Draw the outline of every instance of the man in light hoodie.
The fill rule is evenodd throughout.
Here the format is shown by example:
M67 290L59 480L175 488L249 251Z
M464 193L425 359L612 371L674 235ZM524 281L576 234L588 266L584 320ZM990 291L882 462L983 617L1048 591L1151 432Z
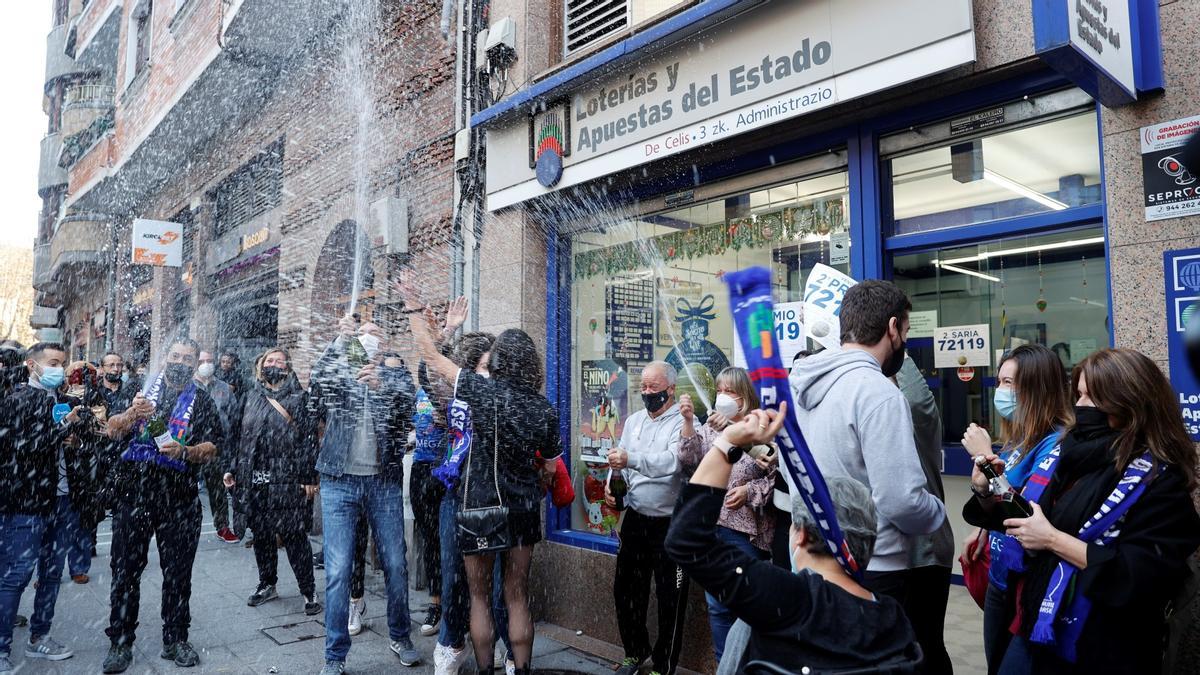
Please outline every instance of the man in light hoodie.
M652 673L667 675L675 672L680 656L689 583L681 569L665 552L665 541L674 508L683 480L678 459L680 431L684 423L675 395L677 373L674 367L660 360L646 365L641 374L641 391L644 409L631 414L625 423L620 442L608 455L609 467L622 473L629 489L624 499L627 510L622 524L614 587L616 615L625 655L616 675L634 675L648 658L652 662ZM651 645L646 623L652 576L655 584L658 610L658 631L655 643ZM611 494L606 494L610 505L614 504Z
M827 476L848 476L870 487L878 518L878 533L873 555L867 568L864 585L875 592L895 597L904 607L917 634L922 635L922 612L910 611L926 598L945 593L913 573L913 550L919 537L936 531L945 520L945 504L927 490L927 479L914 444L912 416L905 396L889 378L897 374L903 365L911 304L902 290L887 281L868 280L849 288L842 302L840 316L842 350L828 349L797 363L790 377L797 419L820 470Z

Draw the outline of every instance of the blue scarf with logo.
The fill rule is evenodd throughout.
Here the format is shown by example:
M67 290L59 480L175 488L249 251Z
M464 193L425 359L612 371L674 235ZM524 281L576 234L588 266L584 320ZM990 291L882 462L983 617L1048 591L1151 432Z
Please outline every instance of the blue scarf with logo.
M181 472L186 472L188 468L187 462L169 458L160 452L154 440L147 431L148 421L143 419L135 427L133 439L120 458L124 461L154 463ZM197 391L197 384L192 380L178 397L168 422L168 429L172 437L183 446L190 423ZM163 389L164 377L160 374L146 395L147 400L157 405Z
M456 379L454 396L447 413L448 434L450 442L446 461L432 471L433 475L444 483L448 489L455 489L459 481L463 466L469 453L473 436L470 406L457 397L457 379Z
M785 401L788 405L783 432L775 439L782 451L783 463L787 468L805 503L812 514L830 551L846 572L856 579L861 579L862 571L851 554L836 518L835 508L826 485L796 420L787 371L783 367L774 329L773 303L770 271L761 267L754 267L726 274L722 278L728 284L735 327L743 350L751 380L755 383L763 409L777 409Z
M1037 619L1030 636L1032 642L1053 647L1059 656L1072 663L1076 662L1076 644L1090 612L1091 602L1081 593L1074 593L1070 603L1063 608L1063 599L1068 589L1073 589L1072 581L1079 568L1061 559L1052 575L1045 595L1040 605ZM1153 468L1152 454L1148 451L1130 463L1119 482L1097 512L1080 529L1077 536L1082 541L1100 546L1110 546L1120 534L1120 522L1127 511L1136 503L1147 487L1146 477Z
M991 562L989 573L990 582L1002 590L1007 590L1007 584L1010 573L1019 573L1025 571L1024 556L1024 549L1015 538L1003 532L990 532ZM1024 457L1018 457L1013 466L1017 466L1023 461L1032 461L1043 452L1048 445L1052 445L1050 451L1035 468L1020 492L1029 501L1038 502L1049 483L1061 453L1061 434L1056 432L1046 437L1040 442Z

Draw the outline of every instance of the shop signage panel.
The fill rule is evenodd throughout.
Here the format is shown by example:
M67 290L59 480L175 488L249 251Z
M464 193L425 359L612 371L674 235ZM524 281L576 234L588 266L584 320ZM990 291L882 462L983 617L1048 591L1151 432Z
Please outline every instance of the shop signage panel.
M937 327L934 332L935 368L958 368L982 366L986 367L991 365L990 328L988 324Z
M949 134L952 136L973 133L1004 124L1006 120L1005 108L1002 106L963 117L954 119L950 123Z
M1145 215L1147 222L1200 214L1200 173L1196 173L1183 166L1178 157L1182 148L1192 135L1200 132L1200 115L1149 126L1141 128L1141 143Z
M911 4L872 0L850 3L833 0L805 0L765 3L697 36L579 89L558 94L568 99L569 123L554 128L569 130L558 167L541 182L524 160L544 149L526 117L491 127L487 136L489 209L496 210L565 187L685 151L972 62L975 55L970 0L925 0L917 13Z
M1146 91L1162 87L1156 0L1032 0L1035 50L1042 60L1108 107L1117 107L1137 100L1139 91Z
M909 327L908 338L932 338L937 325L937 310L928 310L924 311L914 311L909 313Z
M850 248L851 244L849 232L836 232L831 234L829 242L830 248L829 259L831 265L839 265L848 264L850 260Z
M654 336L655 329L654 318L655 284L653 280L629 280L631 281L609 284L606 289L606 308L609 335L608 358L624 361L645 363L653 360Z
M132 264L147 264L159 267L180 267L182 263L183 240L182 225L176 223L143 219L134 219L132 226Z
M840 313L842 301L847 290L857 283L853 278L831 267L818 263L809 274L806 281L804 300L804 308L806 319L806 335L828 349L840 349Z
M1164 274L1166 286L1167 335L1168 349L1169 375L1179 403L1182 417L1188 432L1193 441L1200 441L1200 382L1189 366L1185 342L1185 332L1191 322L1193 331L1198 329L1195 323L1200 321L1200 248L1164 252Z

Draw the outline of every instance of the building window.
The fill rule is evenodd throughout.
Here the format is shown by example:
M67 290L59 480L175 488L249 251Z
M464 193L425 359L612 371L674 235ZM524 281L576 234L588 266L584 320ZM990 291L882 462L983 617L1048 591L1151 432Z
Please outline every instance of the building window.
M805 278L818 262L849 272L848 256L831 261L831 242L848 240L848 173L839 169L833 173L768 187L653 215L624 219L571 237L572 433L572 467L582 486L578 505L572 508L572 529L610 537L616 514L603 505L603 481L608 473L603 455L618 441L626 418L642 406L638 388L641 368L650 360L667 360L680 370L677 392L690 394L702 418L715 394L713 381L721 369L736 362L727 290L720 275L756 264L773 270L777 302L801 301Z
M935 147L925 147L888 156L883 165L891 180L891 207L895 234L908 234L1061 210L1100 202L1102 197L1098 138L1094 108L1008 128L946 140ZM936 134L936 130L915 130L904 135L911 137Z
M907 292L913 304L907 348L931 384L943 415L944 442L956 445L971 421L998 432L991 401L998 362L1003 352L1023 344L1039 344L1051 348L1061 359L1065 372L1091 353L1109 346L1108 293L1103 229L1095 228L984 242L971 245L896 256L893 263L894 281ZM986 324L991 352L986 366L936 367L934 327L964 326Z
M151 22L153 10L152 0L145 0L138 8L134 16L134 62L133 73L135 77L139 74L149 65L151 45Z
M282 200L284 138L280 138L226 178L214 189L212 196L214 203L214 237L220 237L261 214L278 206Z

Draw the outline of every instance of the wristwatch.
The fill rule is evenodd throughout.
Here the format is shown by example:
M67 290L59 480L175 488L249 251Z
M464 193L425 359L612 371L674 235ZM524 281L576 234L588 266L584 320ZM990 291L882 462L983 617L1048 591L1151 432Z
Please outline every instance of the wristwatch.
M745 453L747 449L735 445L730 441L722 436L714 441L713 446L721 451L729 464L735 464Z

